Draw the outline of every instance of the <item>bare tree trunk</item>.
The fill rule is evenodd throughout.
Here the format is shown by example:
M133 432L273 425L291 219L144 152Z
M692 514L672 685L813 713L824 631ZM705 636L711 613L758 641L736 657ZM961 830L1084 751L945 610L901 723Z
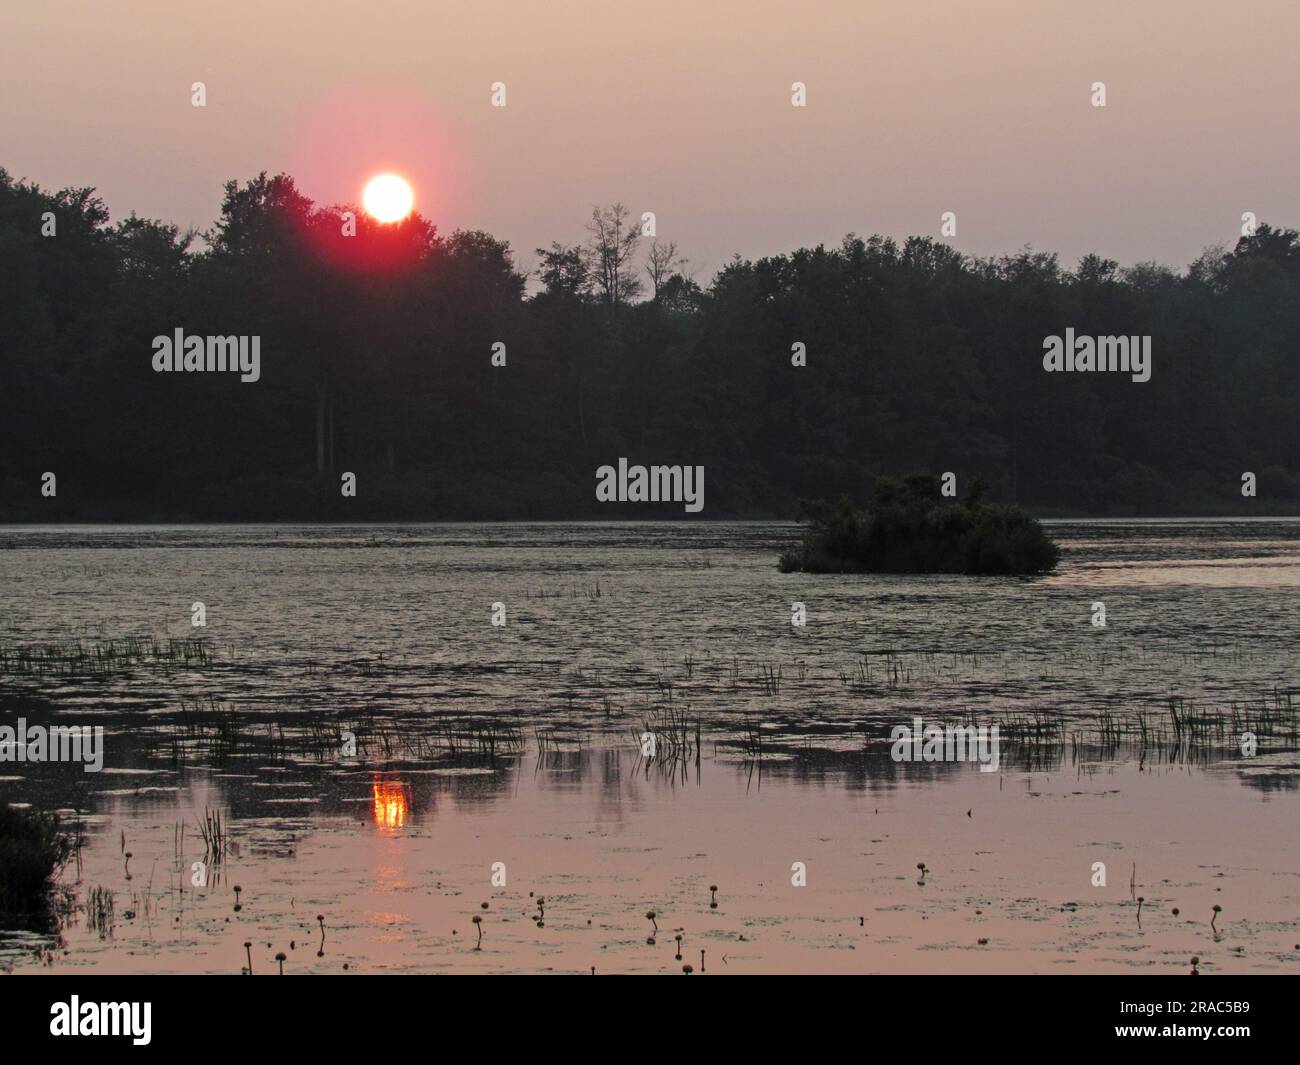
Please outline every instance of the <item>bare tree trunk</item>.
M325 431L327 396L327 389L323 382L318 385L316 412L316 469L318 474L324 474L326 466L326 435Z
M1019 502L1018 489L1018 424L1013 428L1012 447L1012 463L1011 476L1012 502Z

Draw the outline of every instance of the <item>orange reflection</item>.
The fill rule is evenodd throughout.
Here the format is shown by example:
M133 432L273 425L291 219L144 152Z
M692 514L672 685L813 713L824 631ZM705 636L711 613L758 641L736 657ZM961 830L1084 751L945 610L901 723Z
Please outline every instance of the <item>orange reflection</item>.
M376 778L373 782L372 787L374 820L378 828L385 831L396 831L404 828L411 802L409 786L401 781L389 781Z

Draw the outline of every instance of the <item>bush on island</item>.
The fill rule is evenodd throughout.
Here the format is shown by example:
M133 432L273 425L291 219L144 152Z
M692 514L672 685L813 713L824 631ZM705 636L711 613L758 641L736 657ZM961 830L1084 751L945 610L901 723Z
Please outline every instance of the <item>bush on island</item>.
M781 572L842 573L907 573L1034 574L1049 571L1058 563L1060 551L1030 514L1016 505L982 503L983 485L978 480L962 503L942 496L938 475L914 474L902 478L882 477L877 480L866 508L855 507L846 497L836 502L807 500L800 505L803 519L809 522L802 542L781 554L779 564Z

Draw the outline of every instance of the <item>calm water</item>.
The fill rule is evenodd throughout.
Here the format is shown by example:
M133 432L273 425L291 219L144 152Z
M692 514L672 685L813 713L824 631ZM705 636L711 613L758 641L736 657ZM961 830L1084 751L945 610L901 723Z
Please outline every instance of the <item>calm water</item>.
M1057 574L1040 579L780 575L774 563L793 526L735 523L0 529L0 720L105 726L105 769L0 762L0 800L78 812L88 843L63 880L78 900L56 937L11 931L0 956L9 967L198 972L272 972L282 950L287 971L518 970L678 972L685 962L709 972L1179 969L1196 953L1206 971L1300 969L1300 771L1294 735L1300 703L1300 521L1053 523L1065 556ZM889 759L889 729L917 717L1003 725L1000 771L980 774L972 764L900 764ZM227 854L213 863L195 827L209 809L226 817ZM113 897L112 927L92 929L83 905L96 886ZM1172 726L1169 699L1200 723L1191 741ZM638 745L649 730L666 749L648 763ZM1259 753L1243 757L1238 734L1257 731ZM53 648L63 655L32 662L16 654ZM790 625L794 601L806 604L807 626ZM207 627L191 626L193 602L206 605ZM206 884L193 886L193 862L207 860ZM188 657L166 641L202 639ZM1093 886L1094 862L1106 863L1107 886ZM357 756L345 756L343 729L357 738ZM791 884L793 863L805 866L807 886ZM504 604L506 625L492 626L493 603Z

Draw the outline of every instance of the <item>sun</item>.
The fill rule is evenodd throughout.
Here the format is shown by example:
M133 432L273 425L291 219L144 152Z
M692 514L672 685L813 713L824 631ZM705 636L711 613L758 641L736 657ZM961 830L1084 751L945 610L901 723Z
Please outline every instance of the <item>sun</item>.
M363 203L368 213L381 223L390 223L399 221L409 214L413 206L413 192L408 182L397 174L385 173L372 178L365 187L363 194Z

